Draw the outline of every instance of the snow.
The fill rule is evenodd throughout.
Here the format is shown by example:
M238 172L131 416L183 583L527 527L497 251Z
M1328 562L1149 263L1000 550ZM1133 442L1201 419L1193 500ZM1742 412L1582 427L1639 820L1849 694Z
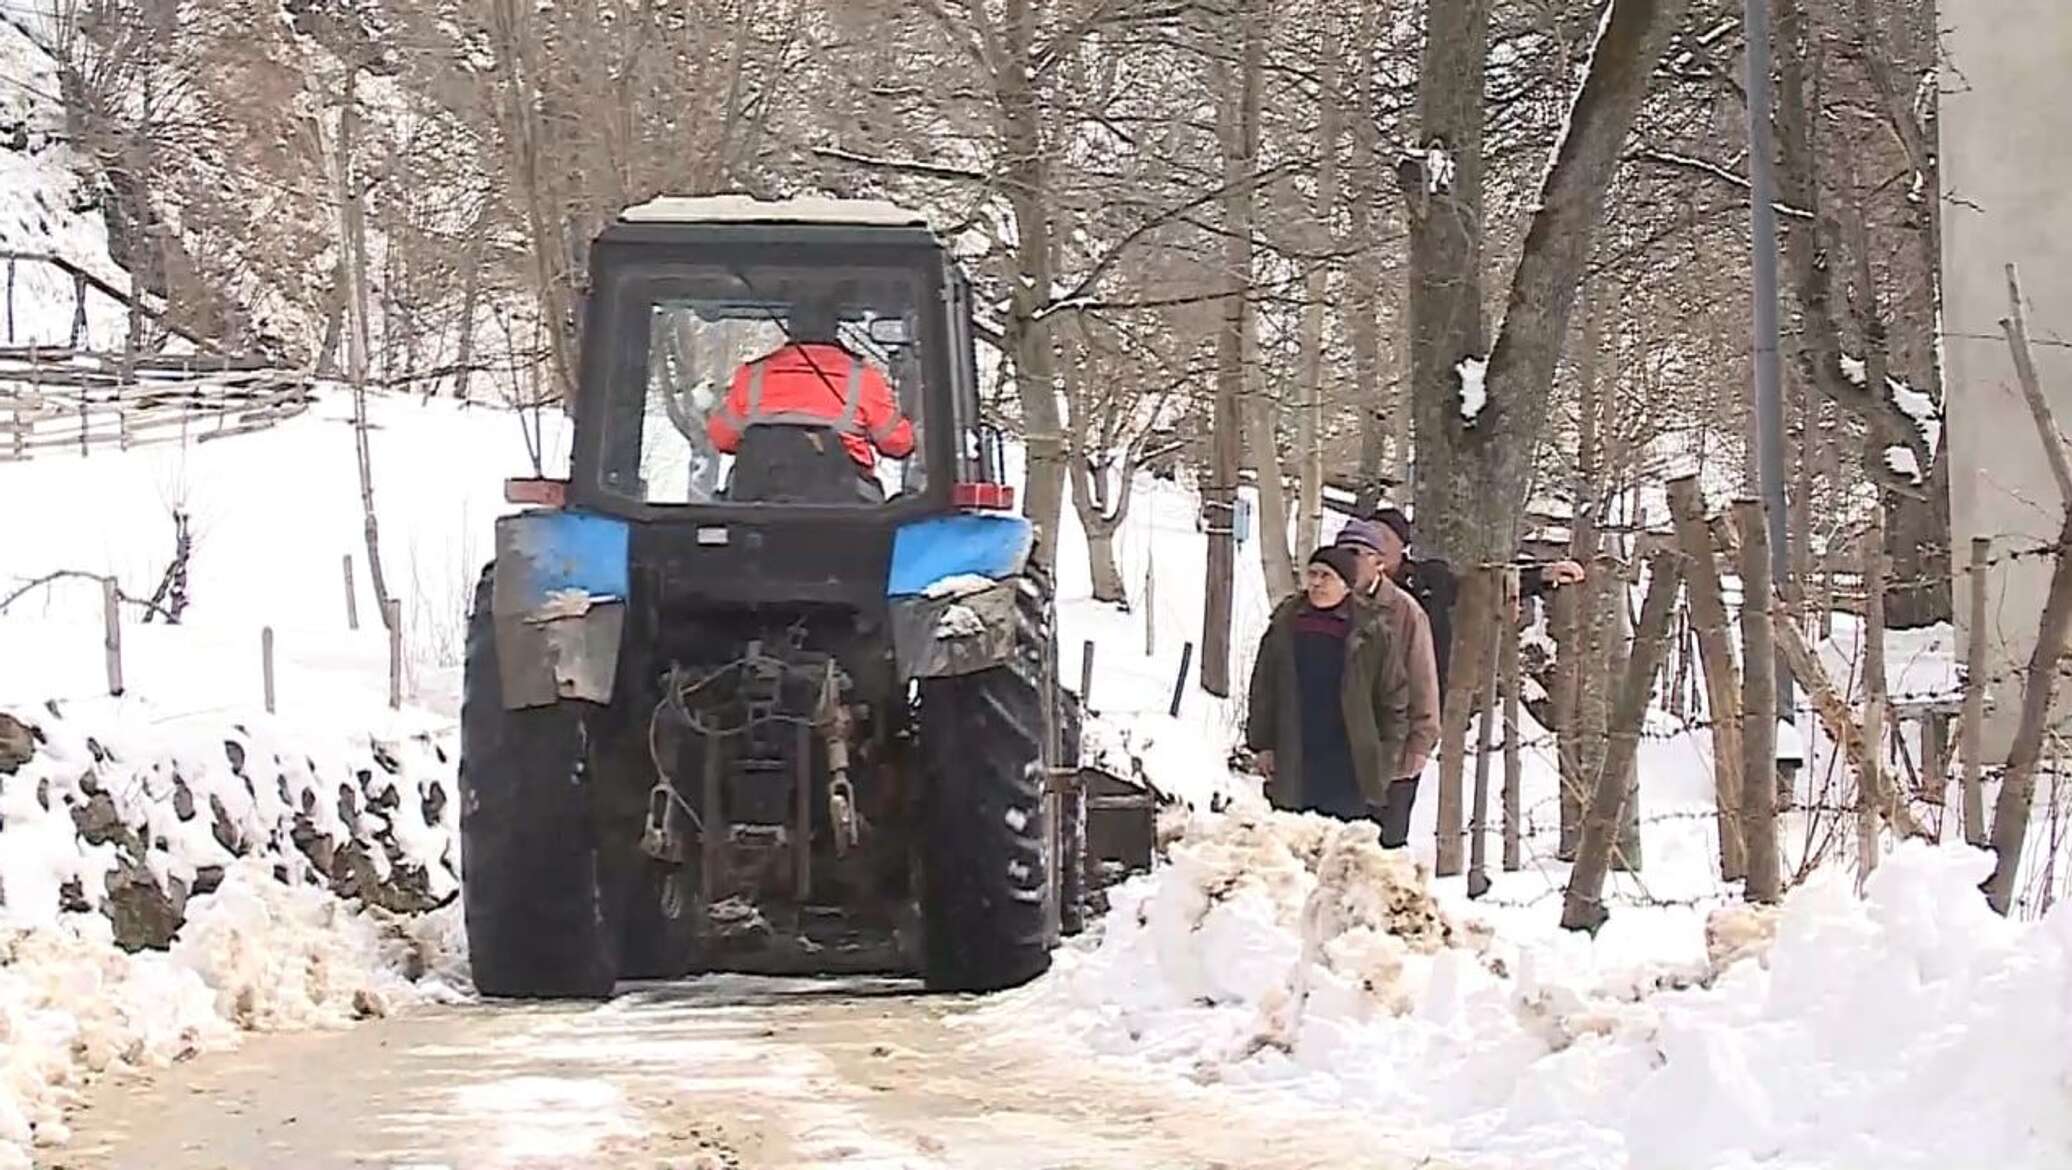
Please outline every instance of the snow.
M1437 141L1426 148L1424 167L1427 195L1434 195L1450 191L1455 181L1458 164L1451 152Z
M1606 980L1559 944L1508 947L1423 893L1423 876L1401 851L1381 851L1370 829L1274 814L1197 820L1165 869L1120 889L1102 939L1065 955L1055 976L993 1008L1002 1028L1060 1019L1096 1051L1160 1065L1199 1081L1279 1088L1400 1127L1403 1160L1567 1170L1583 1167L1677 1170L1690 1167L2061 1167L2072 1157L2072 1112L2063 1107L2072 1065L2072 910L2026 927L1993 917L1975 891L1991 860L1981 853L1910 844L1894 852L1857 899L1846 876L1824 872L1792 893L1776 916L1723 915L1721 961L1656 967L1646 979Z
M1943 413L1930 396L1897 377L1888 376L1886 382L1887 391L1894 405L1911 420L1920 434L1929 453L1934 456L1939 450ZM1860 389L1868 383L1867 363L1862 359L1845 354L1839 359L1844 376ZM1897 446L1887 450L1886 461L1899 474L1912 476L1918 481L1920 473L1911 451L1907 452L1906 463L1913 470L1904 470L1894 452L1907 449Z
M932 599L969 596L987 591L995 587L996 583L992 578L977 574L957 574L938 579L924 588L923 596Z
M760 200L747 195L691 196L661 196L622 210L620 220L630 223L751 223L838 224L864 226L928 227L927 215L881 200L808 197L779 200Z
M32 929L0 924L0 1159L0 1168L29 1167L31 1148L61 1144L68 1136L62 1113L88 1082L116 1068L150 1068L237 1044L239 1032L332 1028L414 1004L456 999L458 907L412 923L375 912L349 909L325 892L277 883L268 862L247 859L231 867L220 890L196 899L186 927L169 952L126 953L114 946L107 921L97 915L73 915Z
M1455 370L1460 386L1460 410L1463 421L1469 425L1474 425L1487 402L1486 380L1488 363L1485 358L1469 357L1456 364Z
M982 636L986 629L984 621L973 609L961 604L953 604L944 611L933 630L933 636L939 641Z
M1911 448L1901 445L1894 445L1886 448L1884 452L1884 462L1891 471L1916 483L1921 482L1922 474L1918 459Z

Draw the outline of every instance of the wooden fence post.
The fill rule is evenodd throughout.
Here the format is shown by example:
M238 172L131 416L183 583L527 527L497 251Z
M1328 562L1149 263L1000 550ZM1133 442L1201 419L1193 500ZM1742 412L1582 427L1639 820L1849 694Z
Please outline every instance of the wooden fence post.
M1147 557L1143 602L1145 612L1144 623L1144 653L1147 659L1156 655L1156 609L1155 586L1155 564Z
M1879 794L1883 791L1885 719L1889 696L1884 647L1885 626L1884 599L1885 580L1884 531L1880 512L1873 508L1862 546L1862 570L1865 592L1863 631L1865 655L1863 736L1869 749L1865 772L1858 777L1857 819L1859 884L1874 870L1878 859ZM1904 793L1895 793L1895 800L1906 800Z
M1983 806L1983 701L1987 683L1985 641L1987 604L1986 589L1991 538L1975 537L1971 542L1969 610L1970 626L1966 657L1967 675L1963 700L1961 738L1964 763L1962 778L1962 816L1964 839L1971 846L1982 848L1988 845Z
M125 691L123 671L119 601L120 597L117 580L112 576L102 578L105 665L108 693L119 698Z
M400 709L402 693L402 624L400 618L400 601L391 597L385 604L389 654L389 685L388 704L391 709Z
M262 627L261 636L263 700L266 713L273 714L276 710L276 680L275 633L271 625Z
M1776 659L1769 602L1772 593L1767 533L1762 502L1743 498L1733 504L1734 532L1740 548L1739 566L1743 589L1741 613L1742 641L1742 824L1746 853L1745 899L1752 902L1774 903L1782 896L1776 827Z
M1695 475L1670 480L1668 487L1671 511L1682 556L1691 622L1696 634L1705 690L1705 709L1712 733L1713 761L1721 874L1727 881L1745 877L1745 859L1740 822L1742 771L1739 680L1714 543L1708 531L1699 483Z
M359 628L355 580L352 555L348 553L342 557L344 591L348 628L356 632Z
M1521 821L1521 792L1522 772L1520 734L1521 722L1520 715L1522 680L1521 634L1516 622L1506 623L1501 651L1502 692L1504 727L1503 848L1502 865L1505 872L1516 872L1522 868Z
M1464 772L1468 724L1488 692L1482 677L1492 663L1503 566L1479 566L1463 574L1454 622L1453 649L1441 710L1440 776L1436 804L1434 876L1459 876L1465 868L1466 830Z
M1169 717L1177 717L1180 711L1188 673L1192 663L1194 644L1191 640L1183 644L1183 650L1171 697L1169 709Z
M1517 627L1512 614L1517 597L1516 569L1507 567L1495 569L1497 628L1477 645L1479 684L1476 694L1477 740L1474 781L1470 820L1470 859L1466 885L1469 898L1477 898L1488 891L1490 880L1487 873L1487 834L1494 721L1503 651Z
M1581 838L1565 895L1561 923L1563 929L1596 931L1608 917L1603 902L1603 882L1614 857L1620 850L1627 807L1635 797L1631 780L1649 700L1669 640L1672 609L1681 584L1681 560L1675 552L1665 546L1652 554L1647 592L1629 656L1619 677L1602 762L1589 796Z
M1090 639L1083 642L1080 676L1080 701L1083 706L1090 706L1096 643Z

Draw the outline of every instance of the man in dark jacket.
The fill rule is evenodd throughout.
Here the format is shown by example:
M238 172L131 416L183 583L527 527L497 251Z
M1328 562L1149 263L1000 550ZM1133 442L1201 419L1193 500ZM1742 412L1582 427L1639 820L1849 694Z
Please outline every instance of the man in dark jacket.
M1458 598L1458 578L1449 564L1439 559L1419 560L1407 555L1415 539L1410 519L1398 508L1386 505L1370 517L1383 529L1385 546L1380 550L1385 572L1420 604L1430 624L1440 695L1445 696L1452 643L1452 609ZM1583 568L1574 561L1519 562L1521 598L1539 597L1556 588L1582 583L1585 576Z
M1354 592L1358 563L1351 551L1328 546L1313 553L1305 570L1304 590L1276 608L1255 660L1249 693L1246 741L1267 781L1267 795L1275 808L1316 812L1345 819L1381 816L1397 763L1404 755L1409 726L1410 682L1401 654L1393 652L1379 609Z

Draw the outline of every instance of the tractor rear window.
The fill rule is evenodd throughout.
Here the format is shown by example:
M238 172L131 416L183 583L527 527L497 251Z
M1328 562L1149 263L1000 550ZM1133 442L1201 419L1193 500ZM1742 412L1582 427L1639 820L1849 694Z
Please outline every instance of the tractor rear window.
M871 507L923 491L926 473L923 442L924 334L912 277L903 271L756 270L647 280L621 308L644 324L644 352L636 371L645 392L639 412L614 409L615 428L638 427L638 447L622 431L609 446L625 459L637 451L637 469L606 462L605 487L650 504L799 504Z

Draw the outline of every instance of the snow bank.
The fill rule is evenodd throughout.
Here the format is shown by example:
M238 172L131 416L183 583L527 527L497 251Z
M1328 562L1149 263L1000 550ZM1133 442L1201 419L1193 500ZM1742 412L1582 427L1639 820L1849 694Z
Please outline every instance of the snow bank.
M415 921L347 907L325 891L282 885L264 860L246 859L231 866L218 891L195 898L189 919L170 952L127 953L115 945L109 922L96 915L67 914L54 924L26 928L0 926L0 1170L29 1167L29 1151L68 1140L62 1112L91 1080L113 1068L160 1066L235 1044L239 1032L334 1027L410 1004L458 998L457 907Z
M1000 1025L1062 1018L1095 1049L1175 1067L1198 1080L1273 1084L1401 1126L1404 1160L1484 1161L1521 1170L1590 1167L1672 1170L1712 1167L2061 1168L2072 1158L2072 910L2027 927L1992 916L1975 891L1990 862L1980 853L1907 844L1886 860L1858 899L1846 874L1820 873L1773 914L1715 914L1709 936L1716 962L1613 976L1589 966L1590 941L1574 935L1514 949L1453 918L1424 891L1423 871L1400 852L1380 851L1372 829L1274 814L1197 820L1165 869L1119 888L1100 939L1062 957L1053 975L996 1007Z
M0 707L0 722L28 740L28 757L0 775L0 926L52 927L65 912L101 911L113 921L116 939L130 949L165 946L183 919L189 897L213 889L238 858L253 857L279 867L282 879L366 900L399 912L419 912L446 903L458 892L457 801L449 731L400 715L334 725L225 713L182 714L141 698Z

